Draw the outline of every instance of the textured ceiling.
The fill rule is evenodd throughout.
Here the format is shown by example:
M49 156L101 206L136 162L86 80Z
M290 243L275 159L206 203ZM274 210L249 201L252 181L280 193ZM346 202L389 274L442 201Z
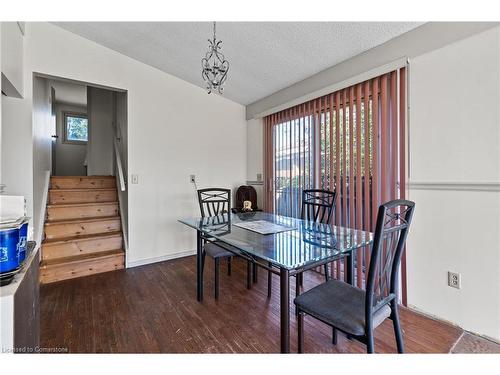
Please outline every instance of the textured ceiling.
M222 50L230 64L230 68L223 95L232 100L245 105L253 102L387 41L420 25L422 23L406 22L219 22L217 26L217 38L222 40ZM201 60L207 49L208 44L207 39L212 35L212 24L208 22L60 22L55 24L65 29L201 87L205 87L201 77Z

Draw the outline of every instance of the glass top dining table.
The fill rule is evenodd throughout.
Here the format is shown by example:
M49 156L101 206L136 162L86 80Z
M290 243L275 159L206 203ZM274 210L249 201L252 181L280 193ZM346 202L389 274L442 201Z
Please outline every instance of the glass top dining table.
M281 352L286 353L290 351L289 281L290 277L304 271L330 262L334 260L346 257L344 266L347 282L352 283L354 263L353 251L359 248L370 245L374 239L372 233L355 229L319 223L262 212L250 212L248 213L228 213L211 217L182 219L178 221L197 231L197 298L200 303L203 299L203 245L205 241L215 242L236 255L245 258L248 262L271 271L280 277L281 342Z

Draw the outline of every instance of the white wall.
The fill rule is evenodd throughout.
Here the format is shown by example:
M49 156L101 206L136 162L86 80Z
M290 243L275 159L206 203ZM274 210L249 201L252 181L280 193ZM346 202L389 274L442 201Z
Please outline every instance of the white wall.
M193 189L189 182L189 174L196 174L199 187L214 186L236 187L246 181L246 124L244 107L217 95L208 95L204 90L158 70L47 23L27 23L25 41L25 99L13 103L11 99L2 99L2 117L8 119L3 125L5 131L2 137L2 165L10 169L4 182L18 194L26 193L31 208L33 198L32 169L32 73L36 72L128 90L128 173L139 174L139 185L128 184L129 249L128 264L134 265L191 253L195 248L195 235L193 231L178 223L177 219L199 214ZM18 168L26 171L25 175L10 172Z
M125 185L127 185L128 167L127 153L128 136L127 103L128 101L126 92L114 92L114 120L118 149L123 172ZM118 192L118 197L120 208L122 225L122 229L124 237L124 243L125 249L128 249L128 198L128 194L127 190L123 191L121 189L119 179L118 166L115 161L115 175L117 180Z
M113 164L113 141L114 135L113 122L114 116L113 91L92 87L87 87L87 104L88 102L87 112L89 124L89 139L87 147L87 173L89 176L96 175L114 175Z
M418 183L419 187L410 189L409 198L416 202L415 216L407 246L408 284L408 304L417 309L459 325L468 330L500 340L500 217L500 192L471 191L435 190L435 182L457 182L455 189L464 189L463 183L500 183L500 28L497 27L411 59L410 64L409 87L410 123L409 166L410 182ZM258 120L248 120L248 146L247 167L249 180L257 173L262 173L262 133L257 131ZM458 290L447 286L447 270L462 273L462 289Z
M1 95L2 117L2 134L0 151L2 155L1 160L1 183L6 185L4 192L10 195L21 195L26 197L27 215L33 217L33 152L32 111L31 102L31 98L22 100Z
M247 144L247 181L257 181L257 174L263 174L263 123L262 119L252 119L247 122L247 139L249 140ZM253 185L257 193L257 202L259 209L263 208L263 185Z
M424 311L459 324L466 329L500 339L500 219L500 191L470 191L460 183L500 182L500 27L485 32L413 59L410 66L410 181L418 182L421 187L410 189L410 198L416 202L415 217L408 244L408 303ZM462 273L462 288L458 290L447 286L447 271ZM436 191L436 182L456 182L458 191Z
M78 144L64 142L64 113L67 112L87 114L87 110L86 106L79 106L63 103L56 103L56 130L58 137L56 143L55 160L56 158L56 175L61 176L82 176L86 175L86 169L84 165L84 162L87 151L87 144L82 145Z
M2 179L2 150L0 150L0 192L4 191L3 190ZM2 116L3 118L2 111L2 107L1 103L2 101L0 98L0 143L1 145L2 135ZM2 80L0 76L0 96L3 97L1 93L3 88L2 84ZM0 43L1 45L2 32L2 28L0 23ZM0 62L2 58L2 49L0 44ZM0 64L0 69L1 67L1 62Z
M3 57L1 61L2 83L2 90L6 95L14 97L22 97L23 93L23 38L22 32L17 22L1 22L1 48Z
M45 78L34 77L33 82L33 147L33 167L32 171L33 175L33 220L34 238L39 242L41 241L43 228L42 226L45 210L43 198L48 187L46 175L51 171L52 147L52 140L51 136L55 130L55 124L52 115L52 111L51 92L49 82Z
M85 84L77 84L71 81L57 80L53 79L49 81L55 92L55 98L57 103L64 103L82 107L87 107L87 88Z

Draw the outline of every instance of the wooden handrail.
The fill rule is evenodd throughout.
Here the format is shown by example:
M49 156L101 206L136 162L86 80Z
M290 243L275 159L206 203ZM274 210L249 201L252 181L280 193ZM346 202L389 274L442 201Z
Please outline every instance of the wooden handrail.
M116 138L115 137L113 141L114 145L115 155L116 161L116 165L118 172L119 179L120 185L120 190L125 192L126 188L125 181L123 172L123 168L120 154L119 149L118 143Z

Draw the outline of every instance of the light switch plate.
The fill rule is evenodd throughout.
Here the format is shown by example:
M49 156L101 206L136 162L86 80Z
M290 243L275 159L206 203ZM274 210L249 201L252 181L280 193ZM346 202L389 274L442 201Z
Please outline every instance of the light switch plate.
M132 182L132 184L138 184L138 175L136 174L132 174L131 178Z

